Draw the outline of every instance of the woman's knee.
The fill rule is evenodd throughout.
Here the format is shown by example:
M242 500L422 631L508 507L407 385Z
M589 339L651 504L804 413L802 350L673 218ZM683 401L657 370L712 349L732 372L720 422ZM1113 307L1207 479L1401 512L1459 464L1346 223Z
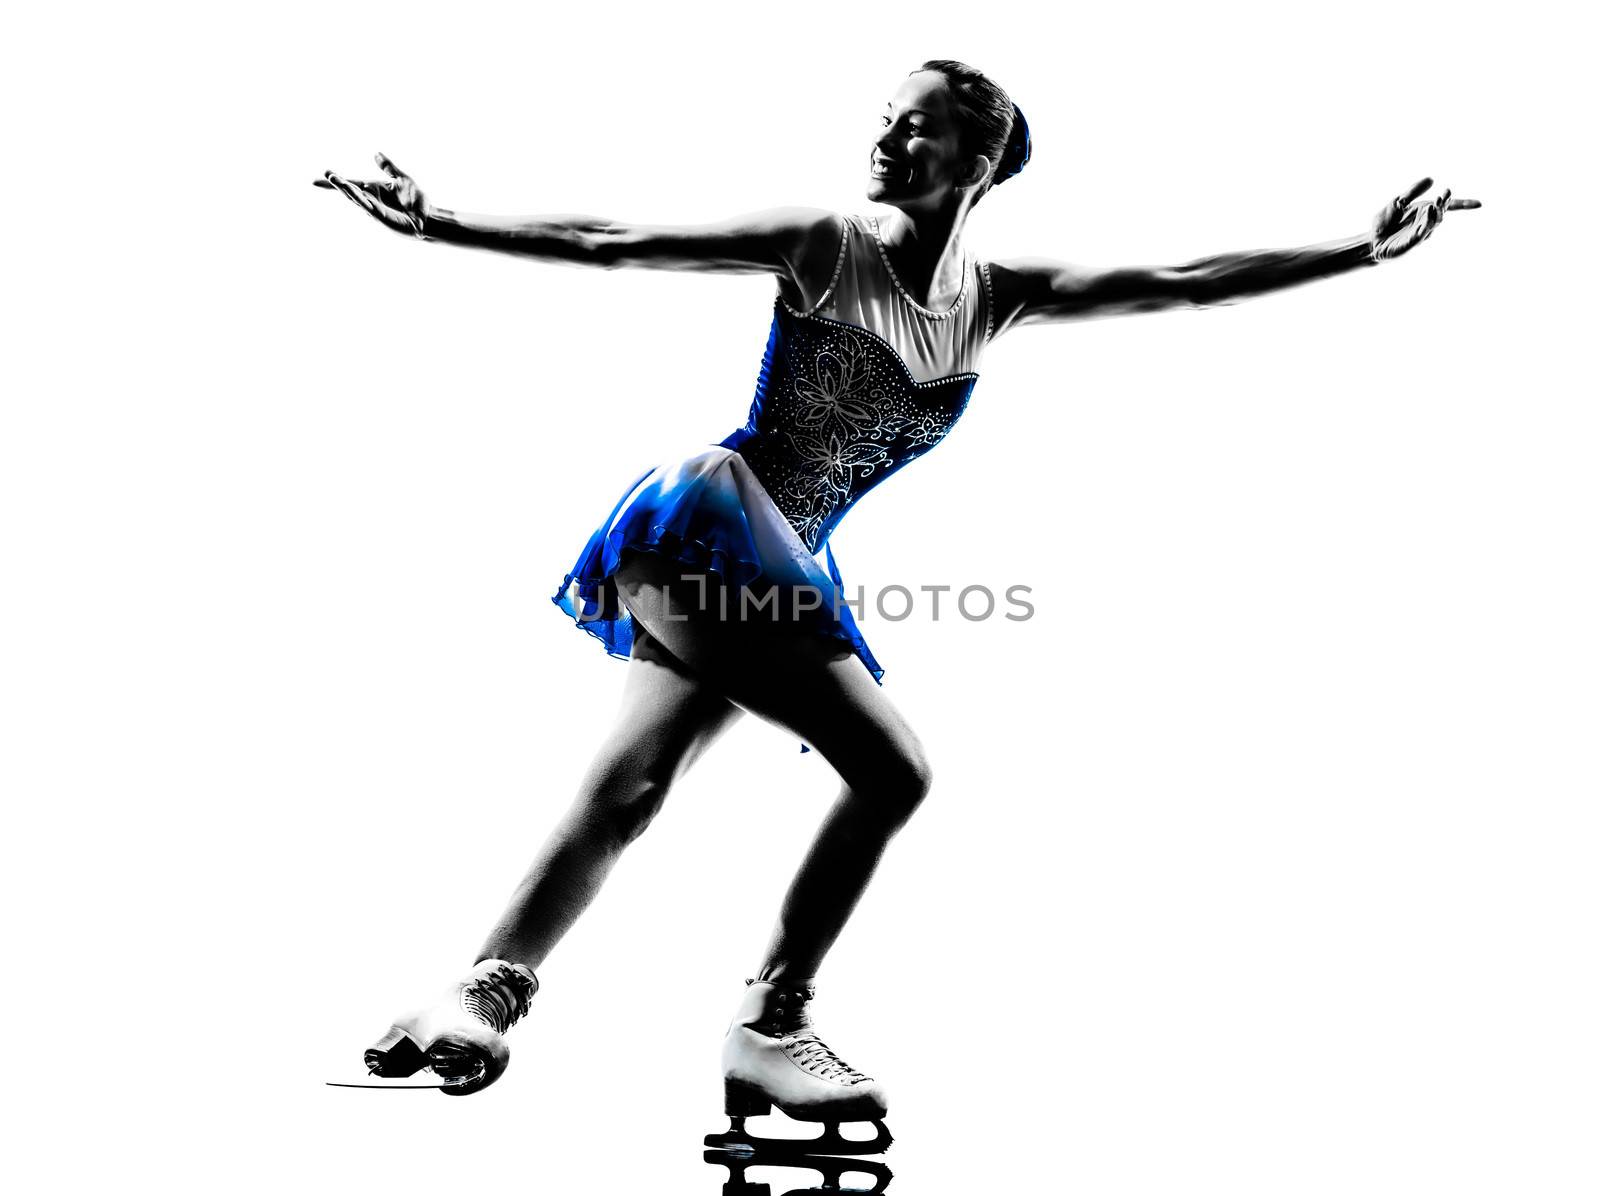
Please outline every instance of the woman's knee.
M671 786L670 779L604 761L592 768L585 780L578 799L579 817L586 824L596 828L625 846L640 837L662 808Z
M900 752L876 762L867 776L850 783L850 787L876 816L897 827L907 821L923 802L931 790L933 781L931 766L925 754L918 749Z
M899 790L902 803L908 807L908 813L922 803L932 789L933 775L931 765L926 756L919 752L905 758L902 764Z

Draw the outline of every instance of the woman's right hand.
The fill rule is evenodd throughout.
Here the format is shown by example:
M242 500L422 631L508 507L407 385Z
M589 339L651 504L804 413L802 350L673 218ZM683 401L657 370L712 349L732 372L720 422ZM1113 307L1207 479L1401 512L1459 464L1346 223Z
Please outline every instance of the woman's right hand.
M1409 251L1428 237L1443 219L1447 211L1477 209L1483 205L1475 199L1453 198L1449 187L1431 202L1424 204L1421 197L1433 188L1433 180L1426 176L1407 192L1398 196L1381 210L1374 219L1369 241L1372 260L1379 262L1394 259Z
M391 229L425 239L424 222L429 207L422 192L413 179L398 168L381 152L375 155L376 164L390 177L374 181L348 180L328 170L322 179L314 180L315 186L339 191L374 218Z

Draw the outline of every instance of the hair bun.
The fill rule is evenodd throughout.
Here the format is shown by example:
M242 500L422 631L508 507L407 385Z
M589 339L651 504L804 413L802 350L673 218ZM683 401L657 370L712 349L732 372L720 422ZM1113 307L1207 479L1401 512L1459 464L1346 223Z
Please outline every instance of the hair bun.
M1013 121L1007 144L1002 154L991 185L999 185L1022 170L1031 157L1031 141L1028 125L1020 107L1013 103Z

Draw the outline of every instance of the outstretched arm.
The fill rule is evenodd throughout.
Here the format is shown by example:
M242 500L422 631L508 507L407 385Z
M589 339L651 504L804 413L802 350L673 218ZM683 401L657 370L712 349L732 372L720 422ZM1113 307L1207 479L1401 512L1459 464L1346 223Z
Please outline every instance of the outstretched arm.
M1381 210L1368 234L1298 248L1237 252L1205 257L1179 266L1095 268L1036 258L992 262L990 266L996 305L995 332L1011 326L1184 308L1193 309L1224 305L1371 265L1405 253L1428 236L1448 211L1481 207L1477 200L1451 199L1449 189L1427 204L1420 199L1434 184L1426 178Z
M373 181L350 180L329 171L315 185L340 192L382 224L407 235L567 264L605 268L633 267L731 273L773 273L800 283L831 266L841 232L836 215L823 209L793 206L773 208L700 225L657 225L621 222L584 215L557 215L528 217L471 215L430 204L413 179L380 153L375 158L387 177Z

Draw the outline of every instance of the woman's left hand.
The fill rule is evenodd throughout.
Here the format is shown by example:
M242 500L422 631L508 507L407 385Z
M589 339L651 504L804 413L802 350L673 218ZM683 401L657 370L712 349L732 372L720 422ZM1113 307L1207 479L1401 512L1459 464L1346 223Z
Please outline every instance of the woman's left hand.
M428 204L421 190L412 178L397 167L381 152L374 159L388 177L374 181L350 180L326 170L322 179L313 181L316 186L339 191L371 216L391 229L424 238L424 221L428 211Z
M1420 198L1434 186L1432 178L1423 178L1408 192L1397 197L1380 211L1374 219L1371 240L1372 253L1375 260L1383 261L1399 257L1427 238L1442 221L1447 211L1476 209L1482 206L1479 201L1472 199L1452 199L1448 187L1432 201L1423 204Z

